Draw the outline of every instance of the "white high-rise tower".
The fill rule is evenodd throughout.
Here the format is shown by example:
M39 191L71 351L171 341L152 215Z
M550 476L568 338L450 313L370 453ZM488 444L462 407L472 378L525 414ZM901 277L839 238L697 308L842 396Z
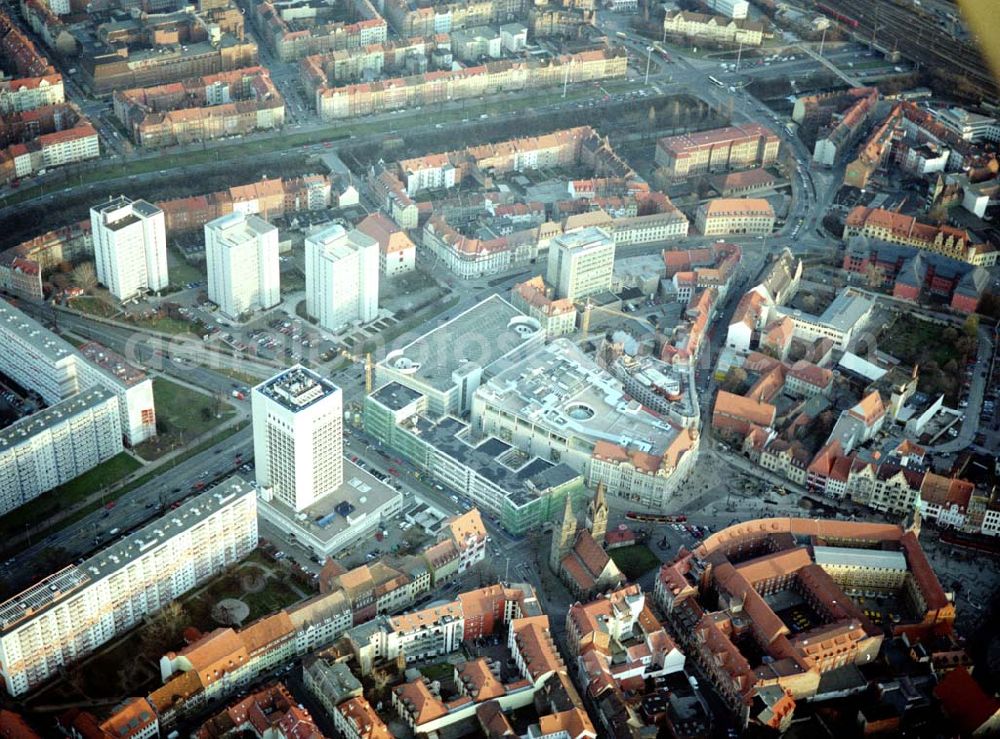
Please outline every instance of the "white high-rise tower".
M156 292L168 286L168 271L166 253L165 218L161 209L143 200L134 201L121 196L91 208L91 222L97 275L99 282L106 286L111 294L123 302L146 291Z
M245 312L273 307L280 302L280 267L278 249L278 229L256 215L233 212L209 222L204 227L209 299L218 305L222 314L230 318L236 318Z
M305 257L307 313L317 319L320 326L328 330L335 330L353 321L370 322L376 318L378 310L379 276L379 247L377 241L357 230L348 231L339 225L333 225L305 239Z
M301 366L293 366L255 387L252 393L252 409L256 479L261 488L269 488L276 499L299 512L338 488L343 480L343 402L341 389L314 372Z

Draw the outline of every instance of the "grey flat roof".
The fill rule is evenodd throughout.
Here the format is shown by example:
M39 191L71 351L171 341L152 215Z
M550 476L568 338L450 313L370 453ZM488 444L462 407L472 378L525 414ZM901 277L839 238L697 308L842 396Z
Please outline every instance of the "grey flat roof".
M402 497L401 493L375 478L345 457L343 461L343 483L335 490L327 494L302 511L307 518L297 520L295 525L324 542L328 542L355 525L361 513L372 513L395 497ZM297 512L275 498L265 504L279 511L289 519L296 518ZM343 505L349 503L349 509Z
M374 391L370 396L386 407L393 411L398 411L411 404L423 396L421 393L397 382L390 382Z
M876 569L899 571L907 571L907 565L905 556L901 551L842 547L814 546L813 551L814 561L819 565L851 566Z
M620 381L598 365L569 339L559 338L541 347L523 360L481 385L476 391L477 396L489 405L564 436L574 436L592 444L600 440L655 455L662 455L679 433L678 427L644 410L640 404L627 396Z
M422 439L504 490L515 505L522 506L538 495L528 485L529 481L539 491L578 478L579 474L564 464L555 465L540 458L530 456L495 437L490 437L476 444L470 443L464 439L469 428L467 424L452 417L446 417L435 423L423 417L416 417L416 432Z
M0 452L65 421L72 416L99 405L114 397L114 393L102 387L94 387L28 416L0 430Z
M248 215L238 211L234 211L211 221L206 224L206 228L215 231L219 236L221 245L228 247L236 246L269 232L278 230L277 228L258 216L252 214Z
M408 374L439 390L447 390L455 384L453 373L472 362L485 370L503 357L521 347L527 339L540 334L540 326L536 320L525 315L498 295L492 295L480 302L440 326L416 339L401 349L390 352L380 365Z
M20 341L31 344L34 350L52 360L59 360L73 355L73 347L48 329L13 306L9 304L6 300L0 299L0 330L17 337Z
M785 311L788 315L817 324L828 326L837 331L846 332L860 322L865 315L874 307L875 301L862 293L849 289L842 290L821 315L817 316L798 310Z
M340 391L338 386L302 365L296 365L274 376L255 387L254 391L275 402L293 412L301 411L318 401Z
M207 518L237 498L255 494L254 489L240 477L232 476L223 482L192 498L131 534L124 537L78 565L72 565L48 576L0 605L0 633L5 633L23 621L36 616L58 601L64 600L88 585L94 584L118 570L123 569L136 559L176 535L187 532L197 523Z

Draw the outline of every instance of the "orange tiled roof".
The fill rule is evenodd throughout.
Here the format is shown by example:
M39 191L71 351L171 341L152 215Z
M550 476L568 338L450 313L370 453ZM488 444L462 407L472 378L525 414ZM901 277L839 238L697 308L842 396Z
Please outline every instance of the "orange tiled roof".
M725 391L721 391L717 393L714 412L746 420L759 426L766 427L772 426L775 420L776 410L775 406Z
M606 552L588 531L584 530L579 533L573 551L577 555L584 565L595 578L601 574L608 563L610 559Z
M569 739L580 739L584 737L596 737L597 734L586 712L578 708L573 708L569 710L539 717L539 728L542 735L550 735L565 732Z
M448 712L443 702L431 693L425 681L421 679L403 684L393 689L399 700L403 702L415 724L419 726L442 716Z

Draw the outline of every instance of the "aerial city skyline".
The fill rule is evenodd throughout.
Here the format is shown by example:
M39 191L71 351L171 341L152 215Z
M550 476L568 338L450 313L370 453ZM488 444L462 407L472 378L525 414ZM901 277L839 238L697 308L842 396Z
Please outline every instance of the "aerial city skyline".
M1000 87L988 60L989 14L945 0L379 0L92 0L19 0L0 9L0 738L106 739L460 739L978 737L1000 733L1000 423L1000 148Z

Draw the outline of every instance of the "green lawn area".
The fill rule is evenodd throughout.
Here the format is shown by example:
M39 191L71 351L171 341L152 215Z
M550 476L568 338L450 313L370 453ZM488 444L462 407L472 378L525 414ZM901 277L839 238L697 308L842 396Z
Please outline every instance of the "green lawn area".
M157 416L158 436L137 446L135 451L145 459L155 459L162 455L221 424L233 415L234 410L230 404L213 395L202 393L162 378L154 378L153 390Z
M275 567L276 575L267 576L266 583L263 590L255 593L245 592L240 575L252 569L263 569L255 562L245 560L234 568L216 578L195 594L186 597L182 600L185 609L190 615L192 624L203 631L207 631L218 626L214 621L211 614L212 608L221 600L228 598L240 599L251 609L245 625L263 616L271 614L303 599L302 595L283 579L284 574L280 567Z
M431 121L445 123L467 119L472 120L480 115L520 110L529 111L551 102L553 95L562 96L561 86L530 96L519 96L482 103L470 98L461 109L444 111L407 111L378 120L353 120L335 123L313 131L281 134L260 139L176 153L162 153L158 156L121 162L89 163L71 174L68 179L21 189L0 199L0 206L15 205L51 192L61 192L65 187L79 186L102 181L215 162L222 163L232 160L241 160L307 145L347 139L357 135L370 135L394 131L404 132L415 125ZM593 98L603 94L589 83L576 83L567 88L566 101ZM635 87L635 81L607 80L600 83L608 92Z
M441 662L419 668L421 673L430 680L445 680L454 676L454 666L446 662Z
M63 339L75 347L78 348L89 342L87 340L79 338L75 336L67 334L61 334L61 338Z
M99 317L111 318L118 314L121 310L116 306L111 304L99 298L91 296L80 296L69 301L69 307L82 313Z
M173 334L196 333L193 329L194 327L189 322L165 316L161 318L131 320L130 323L138 327L160 332Z
M56 511L75 506L89 495L120 480L140 467L140 462L123 452L57 488L43 494L0 518L0 535L10 535L24 532L26 524L34 524L43 520ZM94 507L100 507L99 501ZM108 495L108 500L114 499Z
M263 376L259 377L248 373L226 368L218 368L213 370L217 373L229 377L235 381L245 384L252 387L258 384L262 380L267 378Z
M186 261L182 255L175 249L170 249L168 252L170 285L178 287L182 287L189 282L203 282L207 279L204 271Z
M641 544L612 550L608 554L629 580L635 580L650 570L661 564L661 560L646 546Z
M947 327L918 318L908 313L901 313L895 321L878 336L879 349L892 355L908 364L920 363L922 356L929 354L929 358L941 365L956 357L953 347L942 338Z

